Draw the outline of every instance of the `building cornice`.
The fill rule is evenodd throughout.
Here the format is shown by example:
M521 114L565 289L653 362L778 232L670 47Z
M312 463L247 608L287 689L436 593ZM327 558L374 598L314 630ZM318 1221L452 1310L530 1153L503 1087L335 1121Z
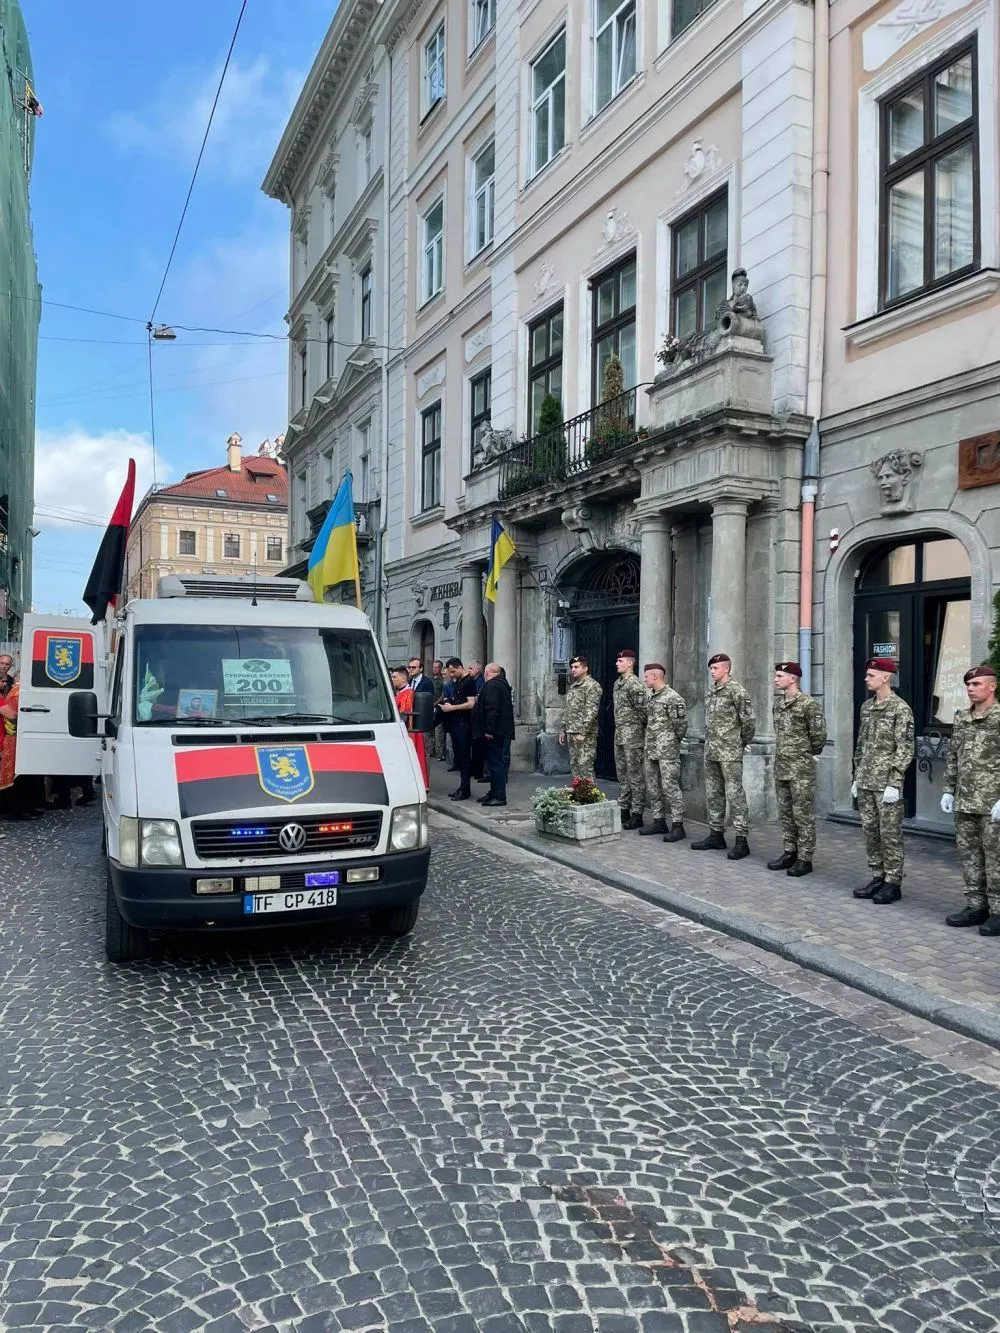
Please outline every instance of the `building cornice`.
M137 524L141 518L147 515L152 518L160 517L156 511L158 506L192 507L224 510L227 515L235 515L242 512L253 514L267 513L282 516L287 520L288 504L264 502L258 503L243 501L238 502L215 497L164 495L158 492L145 494L131 520L131 526Z
M331 266L347 248L348 243L367 214L369 208L382 190L384 176L381 164L336 232L300 288L289 308L286 319L294 319L301 309L315 298L326 279ZM378 218L367 220L378 225Z

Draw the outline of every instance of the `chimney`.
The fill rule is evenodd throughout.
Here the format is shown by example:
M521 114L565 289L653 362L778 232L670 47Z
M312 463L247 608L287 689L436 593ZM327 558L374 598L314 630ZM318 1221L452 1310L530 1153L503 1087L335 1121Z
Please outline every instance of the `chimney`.
M240 435L234 432L227 440L227 462L229 470L235 473L241 471L241 444L242 440Z

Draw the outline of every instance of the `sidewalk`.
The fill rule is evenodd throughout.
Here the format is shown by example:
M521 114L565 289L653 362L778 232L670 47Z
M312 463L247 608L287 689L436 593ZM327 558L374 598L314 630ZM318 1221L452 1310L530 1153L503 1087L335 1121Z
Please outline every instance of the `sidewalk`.
M685 820L689 840L675 845L628 831L617 841L586 848L536 835L529 807L535 788L558 781L535 774L511 774L507 808L483 809L474 799L488 788L473 782L473 800L461 803L447 799L456 777L436 761L431 763L431 807L501 838L719 930L751 942L953 1030L1000 1047L1000 938L981 937L975 928L958 930L945 926L943 916L964 906L961 876L954 847L947 841L907 835L903 902L882 907L852 898L851 889L869 880L860 828L820 820L814 873L797 881L766 869L765 862L780 855L783 846L777 825L750 831L751 858L729 863L724 852L692 852L688 843L704 834L705 825ZM617 795L616 783L600 783L610 796Z

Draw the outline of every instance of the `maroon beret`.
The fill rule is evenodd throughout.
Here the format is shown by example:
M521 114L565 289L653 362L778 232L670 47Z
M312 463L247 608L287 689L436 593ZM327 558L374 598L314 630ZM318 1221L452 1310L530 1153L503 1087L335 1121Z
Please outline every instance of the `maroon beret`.
M897 664L893 659L886 657L874 657L866 662L866 670L875 670L892 674L897 673Z
M790 662L780 662L775 664L775 671L793 676L800 679L802 675L802 667L796 662L788 661Z
M726 653L718 653L709 658L708 665L710 666L721 663L730 664L731 666L731 658Z
M663 664L656 662L645 663L643 670L645 671L654 670L658 670L666 674L666 670Z
M638 661L638 655L636 651L631 649L622 649L617 654L617 659L630 659L634 661Z
M963 682L968 684L970 680L981 678L989 678L996 679L996 671L990 666L985 664L970 668L965 674L963 678Z

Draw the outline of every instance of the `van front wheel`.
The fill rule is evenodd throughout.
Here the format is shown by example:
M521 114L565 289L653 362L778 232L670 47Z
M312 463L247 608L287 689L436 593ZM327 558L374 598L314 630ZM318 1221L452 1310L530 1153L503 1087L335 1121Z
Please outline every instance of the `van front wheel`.
M411 933L417 922L419 910L419 899L415 899L405 904L371 914L371 922L375 933L382 936L400 938Z
M105 950L107 958L111 963L122 964L140 960L147 957L150 951L149 935L147 931L130 926L120 914L114 894L110 870L108 866L106 886L106 929Z

